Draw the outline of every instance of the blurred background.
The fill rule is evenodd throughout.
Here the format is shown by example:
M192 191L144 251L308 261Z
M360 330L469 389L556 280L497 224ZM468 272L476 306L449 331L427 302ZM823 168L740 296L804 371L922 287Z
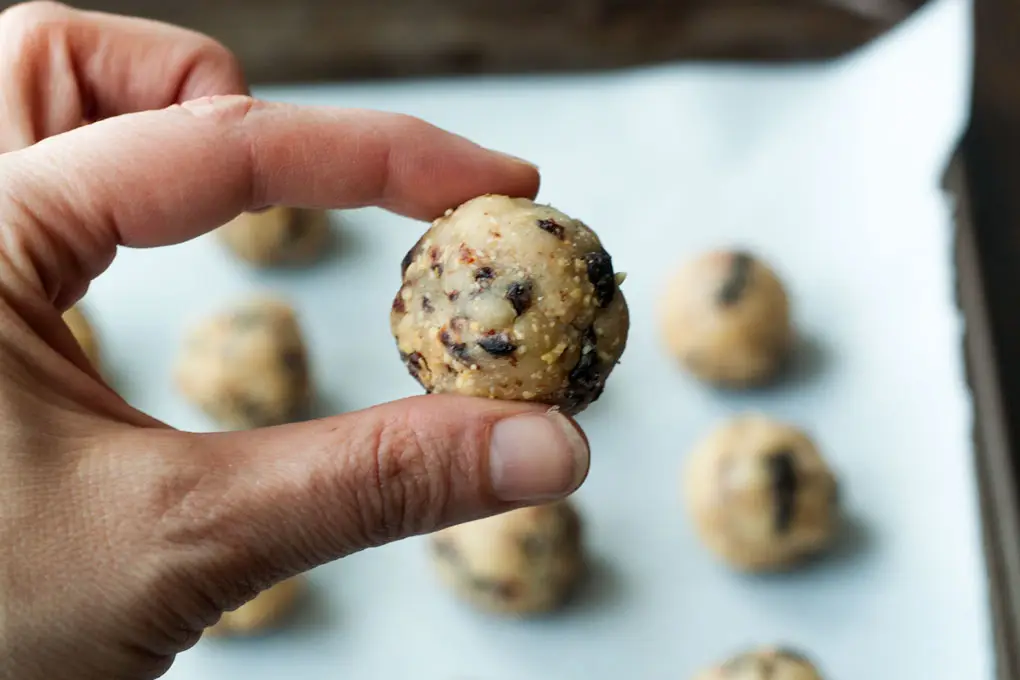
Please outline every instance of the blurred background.
M513 72L610 68L667 60L801 60L839 56L881 34L925 4L925 0L515 0L177 0L88 0L71 4L81 7L160 19L202 31L222 41L239 56L252 83L492 72Z

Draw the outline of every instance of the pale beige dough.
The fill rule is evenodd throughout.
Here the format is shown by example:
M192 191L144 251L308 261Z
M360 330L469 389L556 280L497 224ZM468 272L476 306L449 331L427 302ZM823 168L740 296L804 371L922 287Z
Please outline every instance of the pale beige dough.
M514 510L500 515L452 527L433 534L430 538L433 562L440 578L457 595L478 608L491 613L518 616L542 614L558 608L567 601L583 571L584 563L581 520L577 511L567 500L550 504Z
M64 313L62 318L94 368L100 370L100 356L97 338L93 327L81 305L79 304L71 307Z
M751 387L771 382L778 376L791 354L795 336L787 292L774 270L759 258L741 251L712 251L684 263L668 281L659 300L659 318L660 334L665 347L691 374L708 383L731 388Z
M790 649L777 647L764 647L736 655L722 664L698 674L693 680L824 680L812 661L801 653Z
M279 300L259 297L245 302L207 319L195 326L187 337L176 367L175 379L182 394L222 426L233 429L243 429L287 423L307 415L311 392L311 380L307 352L295 311L289 304Z
M264 632L280 625L295 609L306 588L305 577L297 576L281 582L261 592L252 599L234 611L224 613L218 622L206 630L207 634L218 637L252 635Z
M628 308L609 255L592 229L555 209L526 199L487 195L471 200L437 220L402 261L402 284L392 304L391 327L407 369L427 391L551 404L572 415L584 410L601 395L607 379L625 349L629 326Z
M695 445L686 462L683 477L683 493L688 512L702 541L719 558L740 570L767 571L788 568L824 550L830 545L839 523L838 492L837 480L812 440L798 428L752 412L733 418L714 429Z
M298 265L312 263L324 253L330 241L331 231L327 213L319 210L303 209L281 206L274 206L264 211L255 213L243 213L217 230L217 236L224 245L239 258L259 266Z

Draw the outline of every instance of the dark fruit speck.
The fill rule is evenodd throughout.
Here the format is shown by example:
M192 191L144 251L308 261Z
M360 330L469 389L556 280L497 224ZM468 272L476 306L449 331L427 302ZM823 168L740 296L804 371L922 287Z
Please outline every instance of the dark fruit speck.
M582 351L577 363L568 376L568 385L564 394L563 410L569 415L579 412L599 398L604 388L604 383L602 379L600 363L596 347L596 335L593 327L589 327L584 333L582 340Z
M401 354L409 373L413 377L424 386L421 376L421 373L428 368L427 363L422 355L418 352L414 352L409 354Z
M413 261L418 255L422 247L425 238L424 234L405 255L401 262L401 278L405 275L407 270Z
M743 295L748 285L753 264L753 258L745 253L737 252L732 255L730 267L725 280L719 290L717 297L719 304L726 306L736 304Z
M798 482L794 453L789 450L783 450L768 456L767 461L774 505L775 503L773 523L777 533L787 533L791 527L795 506Z
M525 312L532 304L532 298L533 284L529 281L518 281L510 284L507 289L506 298L514 308L516 314L519 316Z
M551 234L562 241L564 236L564 227L551 219L539 219L537 222L537 226L541 229Z
M465 362L469 362L467 346L465 343L456 342L447 329L443 329L440 334L440 340L451 356L460 361Z
M506 334L494 334L482 338L478 341L478 345L484 350L491 355L501 357L510 355L518 348Z
M616 291L616 282L611 257L603 250L597 252L589 253L585 257L588 278L594 288L595 300L599 307L604 308L612 302Z

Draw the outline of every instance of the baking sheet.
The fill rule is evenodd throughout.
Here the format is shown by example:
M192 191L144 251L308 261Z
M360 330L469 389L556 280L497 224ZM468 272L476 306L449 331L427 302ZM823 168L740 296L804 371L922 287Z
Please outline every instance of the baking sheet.
M832 679L991 680L994 666L973 464L970 403L961 358L963 321L953 302L950 207L938 188L941 173L965 121L969 66L969 5L961 0L941 0L852 60L822 67L777 69L683 66L597 76L462 80L263 90L265 98L404 111L538 163L544 175L540 198L592 224L628 278L624 288L632 309L631 342L602 399L580 417L594 447L591 476L575 498L584 516L594 573L575 604L549 620L523 622L486 618L453 599L434 582L420 538L355 555L311 573L316 596L289 629L248 642L207 640L179 658L170 680L316 678L450 680L681 679L747 645L780 642L802 647ZM154 251L124 251L87 296L117 386L132 403L175 426L196 431L214 427L170 390L173 360L186 325L247 293L268 289L289 296L303 316L326 412L349 411L419 392L398 358L388 328L389 303L398 285L396 264L425 226L368 208L334 215L340 242L335 256L310 271L259 273L233 261L209 238ZM850 525L836 553L813 567L785 576L741 577L720 566L697 542L677 498L679 465L693 442L721 419L752 408L800 424L815 436L843 481ZM806 338L792 381L768 392L726 396L701 387L675 369L660 351L653 312L660 285L677 262L713 246L750 247L775 264L790 288L796 319Z

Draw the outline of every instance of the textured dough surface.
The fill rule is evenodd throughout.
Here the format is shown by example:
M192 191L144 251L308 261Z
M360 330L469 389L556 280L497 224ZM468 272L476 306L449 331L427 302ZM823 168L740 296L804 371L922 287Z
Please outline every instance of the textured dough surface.
M433 534L430 538L433 561L441 580L459 596L480 609L498 614L515 615L541 614L556 609L567 600L583 571L583 557L580 516L567 500L551 504L514 510L500 515L452 527Z
M228 311L212 316L196 326L187 338L176 368L176 381L182 394L222 426L233 429L244 429L288 423L306 415L310 399L310 379L306 349L294 309L284 302L267 298L258 298L243 303Z
M813 442L803 431L754 413L736 417L716 428L696 444L687 461L684 477L684 494L687 507L699 535L709 549L731 565L744 570L774 570L791 566L825 549L829 544L838 525L838 488L836 479Z
M735 656L721 665L706 671L696 676L695 680L824 680L812 662L799 652L783 648L769 647L749 651Z
M224 613L216 624L207 629L207 633L213 636L234 636L249 635L263 632L276 626L292 613L305 589L306 584L303 577L294 577L277 584L261 592L251 600L234 611Z
M776 273L760 259L741 251L712 251L685 263L667 283L659 303L660 334L666 347L692 375L706 382L736 388L754 386L769 382L777 376L790 354L794 338L788 296Z
M88 359L97 370L100 368L100 357L97 339L93 328L86 314L80 305L74 305L65 312L62 318Z
M323 253L329 241L331 232L328 217L324 211L275 206L264 211L255 213L243 213L217 230L217 236L226 247L241 259L260 266L295 265L311 263Z
M539 402L557 406L570 415L579 413L601 396L606 380L625 349L629 325L628 308L610 257L590 228L555 209L528 200L489 195L473 199L435 221L402 262L402 285L392 304L391 328L408 370L428 392Z

